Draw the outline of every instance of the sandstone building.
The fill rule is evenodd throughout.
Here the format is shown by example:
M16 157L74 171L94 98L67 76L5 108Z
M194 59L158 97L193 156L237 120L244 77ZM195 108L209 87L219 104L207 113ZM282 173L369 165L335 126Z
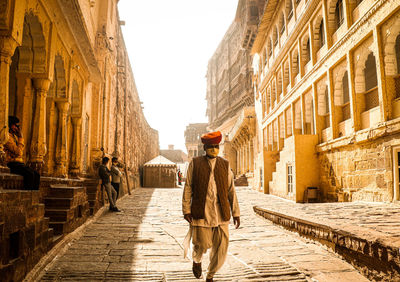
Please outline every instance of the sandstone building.
M203 134L208 132L207 129L208 124L206 123L196 123L192 124L189 124L186 128L184 135L185 137L185 145L188 153L187 157L189 162L191 161L193 157L195 157L205 155L205 152L203 148L203 145L200 138Z
M26 274L54 242L53 234L60 236L71 231L84 221L89 213L94 214L104 202L97 178L97 167L103 155L118 156L126 173L124 189L136 187L138 180L139 167L159 153L158 132L151 128L144 117L121 31L117 8L117 0L58 1L54 0L4 0L0 6L0 129L0 160L1 164L0 185L0 273L1 279L19 281ZM8 139L8 114L19 117L25 140L24 159L43 176L40 191L20 191L22 177L9 174L4 162L3 145Z
M308 187L318 186L324 200L343 201L365 200L370 201L399 201L400 111L400 2L392 0L287 0L267 2L252 51L253 57L257 123L264 144L256 154L258 158L257 167L264 171L264 184L257 187L266 192L296 201L301 202Z
M251 179L253 176L253 153L256 140L255 114L251 112L251 108L254 107L254 94L252 84L252 79L251 56L250 51L255 39L259 17L262 13L265 1L260 0L256 1L241 0L238 4L237 11L235 19L227 31L208 64L207 79L207 114L209 121L209 128L212 130L220 130L224 136L220 146L220 151L221 155L228 159L236 175L242 175L247 174Z

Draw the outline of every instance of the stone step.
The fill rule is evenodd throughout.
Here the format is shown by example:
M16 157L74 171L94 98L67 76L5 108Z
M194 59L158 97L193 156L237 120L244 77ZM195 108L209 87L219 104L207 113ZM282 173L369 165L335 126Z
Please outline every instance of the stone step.
M66 221L70 220L74 217L75 211L74 213L74 209L46 209L45 214L45 216L50 218L51 221Z
M64 198L52 197L48 197L44 199L45 203L46 209L69 209L72 207L73 203L73 198Z
M87 198L89 201L92 200L96 200L98 195L98 193L87 193Z
M87 193L95 193L101 189L96 185L92 186L86 185L86 189Z
M64 238L64 237L63 233L62 235L53 235L51 245L51 247L53 247L58 243Z
M51 185L49 191L49 196L52 197L57 197L62 198L66 197L71 198L78 194L79 193L84 193L85 190L84 187L71 187L55 185Z
M49 227L54 229L54 235L61 235L65 233L66 222L64 221L60 221L58 222L56 221L52 222L52 220L49 224Z

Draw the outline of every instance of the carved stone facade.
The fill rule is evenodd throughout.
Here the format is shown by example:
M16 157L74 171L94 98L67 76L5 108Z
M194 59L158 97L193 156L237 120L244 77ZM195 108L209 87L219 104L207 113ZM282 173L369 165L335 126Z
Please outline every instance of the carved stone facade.
M394 201L399 199L400 119L400 5L398 1L354 0L298 0L268 1L252 51L255 74L257 125L262 143L257 152L257 167L264 171L264 184L257 189L300 202L306 200L308 187L318 187L323 201L352 201L356 200L379 201Z
M38 260L66 234L72 231L84 222L90 214L94 215L105 202L105 194L99 183L97 168L103 156L117 156L124 167L125 175L120 196L139 185L139 171L142 165L159 154L158 132L149 126L144 116L121 31L117 8L118 0L70 0L66 1L48 0L7 0L0 3L0 201L0 276L2 281L21 281ZM25 142L24 160L42 174L39 191L20 191L23 187L23 177L8 173L5 166L3 146L8 138L8 115L14 115L19 118Z
M26 144L24 154L27 161L44 175L64 178L96 175L97 166L103 154L118 156L120 161L126 165L127 171L131 177L138 176L140 166L159 154L158 133L149 126L144 117L121 31L116 0L82 1L52 1L31 0L27 1L7 0L2 5L2 25L0 22L0 80L2 86L0 92L0 124L3 129L0 134L0 153L7 138L7 123L8 115L14 115L20 118Z
M241 0L238 4L237 11L235 19L227 31L214 54L209 61L207 75L207 114L209 121L209 126L211 130L218 130L222 132L223 136L223 140L220 146L220 154L230 161L232 167L237 175L239 173L244 174L248 172L252 173L250 161L250 157L253 153L246 154L246 167L238 169L236 163L239 158L244 159L244 154L253 140L244 142L235 142L235 145L231 145L228 136L235 125L241 113L244 108L254 106L254 94L252 84L252 72L250 51L255 38L260 15L262 14L265 2L260 0L258 1Z

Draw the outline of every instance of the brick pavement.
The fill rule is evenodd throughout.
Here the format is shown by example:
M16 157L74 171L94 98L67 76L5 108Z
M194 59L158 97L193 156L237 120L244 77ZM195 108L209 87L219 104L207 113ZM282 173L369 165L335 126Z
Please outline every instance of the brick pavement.
M191 261L183 259L182 242L188 227L181 215L181 199L182 189L154 189L142 188L135 191L133 195L126 197L119 202L122 213L106 213L85 229L82 236L71 243L68 249L49 264L40 276L42 281L74 281L78 280L107 281L196 281L191 272ZM266 196L246 188L237 188L238 197L240 202L242 226L237 230L230 228L230 246L227 261L215 278L216 281L312 281L368 281L351 266L329 251L273 224L255 214L252 209L254 205L265 203ZM203 262L203 269L208 265L208 255Z

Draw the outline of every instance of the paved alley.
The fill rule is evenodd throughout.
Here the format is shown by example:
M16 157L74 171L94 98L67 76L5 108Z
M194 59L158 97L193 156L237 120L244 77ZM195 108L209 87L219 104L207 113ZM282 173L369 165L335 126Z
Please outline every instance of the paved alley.
M119 201L119 207L124 211L120 213L107 212L86 228L81 237L74 240L65 252L56 257L38 278L42 281L75 281L79 280L92 281L201 281L194 278L191 269L191 262L183 257L182 243L188 227L181 214L181 199L182 189L158 189L142 188L134 191L133 195L126 197ZM230 226L230 246L227 260L221 271L214 277L216 281L368 281L350 265L322 247L301 238L295 234L273 225L268 221L256 215L253 210L253 206L262 204L265 195L253 191L246 187L238 187L237 192L241 209L241 227L237 230ZM204 278L208 261L206 256L203 262Z

